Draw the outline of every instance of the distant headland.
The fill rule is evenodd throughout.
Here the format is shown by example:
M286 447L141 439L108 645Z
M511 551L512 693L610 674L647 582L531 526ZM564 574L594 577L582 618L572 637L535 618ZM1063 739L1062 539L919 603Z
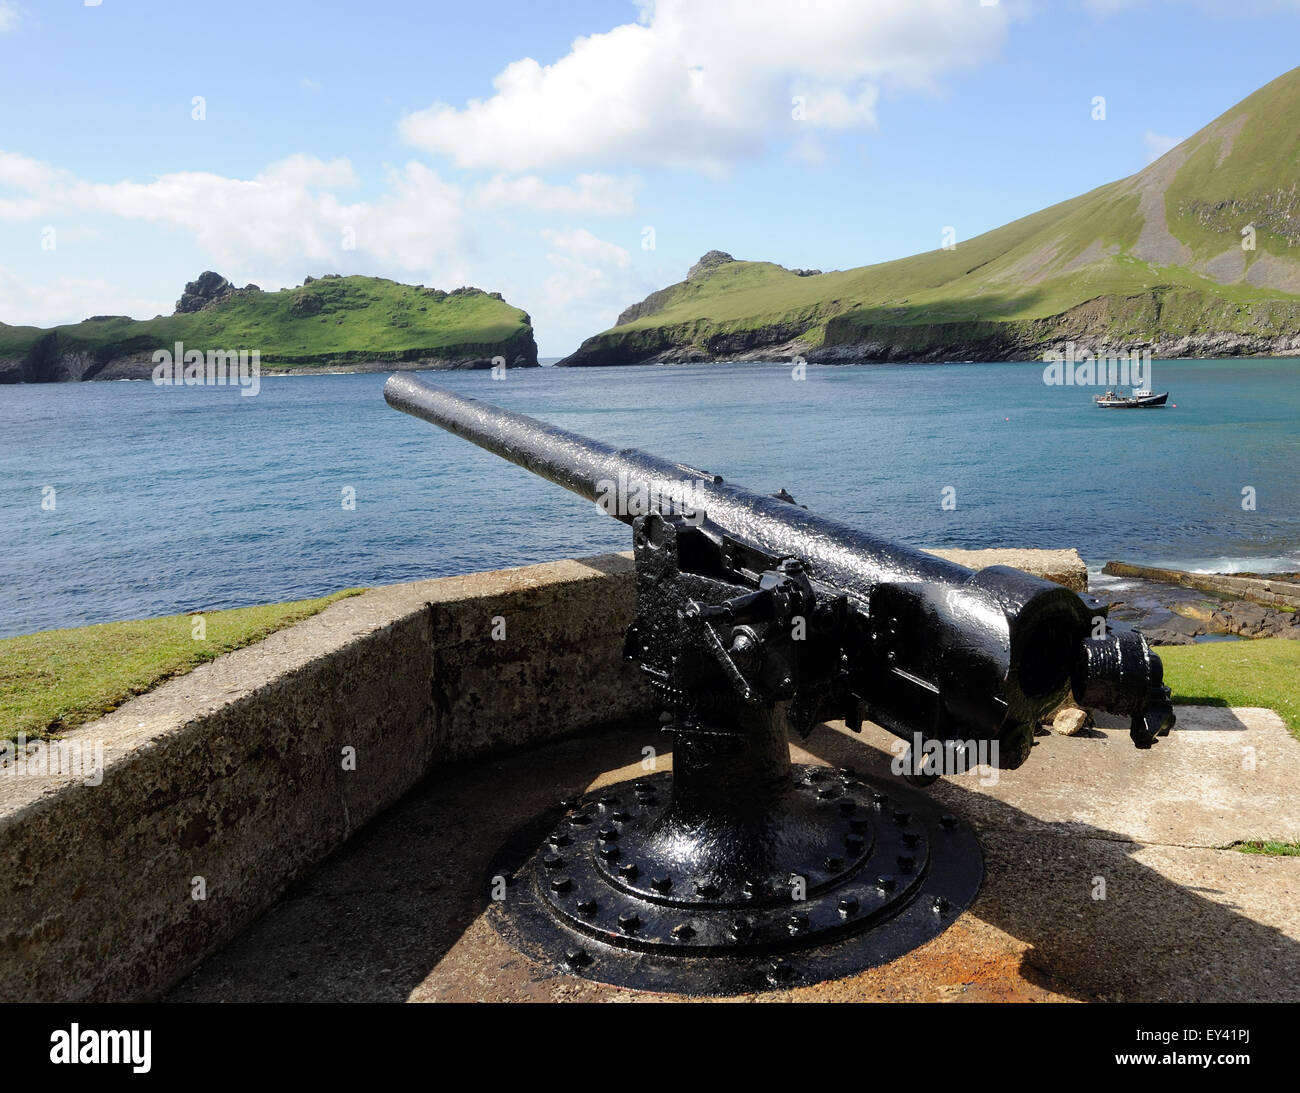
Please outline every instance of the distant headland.
M155 353L181 343L204 352L258 351L264 374L331 371L384 371L406 368L435 369L490 368L496 360L510 367L536 367L537 349L529 314L505 302L500 295L469 286L447 291L372 277L329 275L306 278L301 286L266 293L252 283L239 289L216 272L206 271L185 287L173 314L140 321L123 316L94 316L83 321L47 329L0 324L0 383L130 379L148 379L153 375Z
M621 314L614 327L587 339L562 365L605 365L803 358L817 363L1035 359L1072 341L1098 355L1147 350L1162 358L1300 355L1300 189L1294 163L1300 143L1300 68L1263 87L1141 171L973 238L963 238L936 213L935 250L894 261L827 273L735 259L722 251L708 251L680 283L659 290Z

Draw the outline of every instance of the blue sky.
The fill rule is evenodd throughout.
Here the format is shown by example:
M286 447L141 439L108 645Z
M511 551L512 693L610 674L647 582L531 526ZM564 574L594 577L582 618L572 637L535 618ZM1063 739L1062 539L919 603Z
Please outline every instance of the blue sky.
M1142 168L1153 156L1296 63L1300 2L1165 0L674 0L591 3L243 2L0 0L0 322L46 325L104 313L169 314L184 282L206 268L272 289L328 272L375 274L452 289L463 282L498 291L532 314L543 356L565 354L649 291L676 280L708 248L797 267L846 268L934 249L950 224L960 240ZM1093 97L1105 97L1105 120L1093 120Z

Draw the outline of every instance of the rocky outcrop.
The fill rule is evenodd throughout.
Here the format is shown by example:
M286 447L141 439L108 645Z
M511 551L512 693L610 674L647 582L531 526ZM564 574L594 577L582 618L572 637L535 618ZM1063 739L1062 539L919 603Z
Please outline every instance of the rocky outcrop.
M1212 613L1208 625L1208 632L1222 632L1247 637L1279 637L1300 638L1300 620L1295 612L1280 611L1251 602L1236 601L1227 603Z
M193 313L204 309L235 290L233 285L224 277L212 271L204 271L197 279L186 284L181 297L176 304L176 313Z
M688 270L687 281L695 280L721 265L733 263L737 260L730 254L717 250L709 250Z
M1103 570L1107 575L1128 578L1132 583L1119 598L1111 597L1111 617L1130 623L1142 631L1152 645L1188 645L1207 635L1300 639L1300 574L1261 575L1253 574L1203 574L1110 561Z
M1294 612L1284 611L1245 601L1228 601L1203 614L1192 615L1179 611L1148 613L1136 624L1152 645L1194 645L1198 638L1208 635L1227 635L1245 638L1277 638L1300 639L1300 617Z
M303 293L295 296L288 312L292 317L301 318L319 314L323 307L323 301L321 295L314 293Z

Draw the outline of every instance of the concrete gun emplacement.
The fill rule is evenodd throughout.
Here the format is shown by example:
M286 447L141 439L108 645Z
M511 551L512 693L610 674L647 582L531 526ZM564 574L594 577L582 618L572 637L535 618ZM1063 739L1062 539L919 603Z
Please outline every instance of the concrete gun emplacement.
M914 785L936 777L917 752L963 754L974 744L998 766L1012 770L1029 758L1038 722L1071 693L1078 705L1129 717L1132 741L1146 749L1171 730L1174 716L1160 661L1139 632L1107 620L1103 602L1001 565L974 571L808 511L783 492L765 496L695 468L587 438L402 374L384 386L389 405L447 430L593 502L632 527L637 604L624 652L639 664L673 739L673 772L636 783L613 813L593 800L568 811L590 821L565 825L499 927L516 945L543 959L562 959L575 973L624 985L719 992L761 989L857 969L918 942L916 916L904 910L928 900L938 920L973 900L983 870L962 865L975 841L966 828L912 789L790 764L787 727L805 735L821 721L842 719L855 731L868 719L912 744L903 768ZM790 877L814 894L790 912ZM888 885L872 866L896 850L892 876ZM882 796L903 824L881 824ZM886 826L904 828L897 848L883 834ZM885 921L893 921L891 944L880 944ZM798 951L789 965L771 953ZM873 942L846 940L865 931Z

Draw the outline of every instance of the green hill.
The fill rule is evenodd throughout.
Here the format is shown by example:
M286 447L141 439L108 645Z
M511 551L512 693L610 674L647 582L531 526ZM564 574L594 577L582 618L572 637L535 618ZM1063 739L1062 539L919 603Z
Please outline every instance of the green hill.
M625 311L615 327L589 339L563 364L608 364L806 355L811 361L1038 357L1046 347L1073 340L1097 350L1147 348L1163 356L1300 352L1300 68L1259 90L1138 173L946 249L843 272L793 271L771 263L738 261L711 251L687 278Z
M505 357L509 366L536 366L536 346L528 314L502 301L501 295L467 287L450 292L362 276L310 278L300 287L265 293L253 285L239 289L211 271L187 286L174 314L141 321L122 316L99 316L48 330L0 324L0 383L148 377L153 351L183 343L187 350L259 350L263 371L290 371L316 368L489 367L493 357Z

